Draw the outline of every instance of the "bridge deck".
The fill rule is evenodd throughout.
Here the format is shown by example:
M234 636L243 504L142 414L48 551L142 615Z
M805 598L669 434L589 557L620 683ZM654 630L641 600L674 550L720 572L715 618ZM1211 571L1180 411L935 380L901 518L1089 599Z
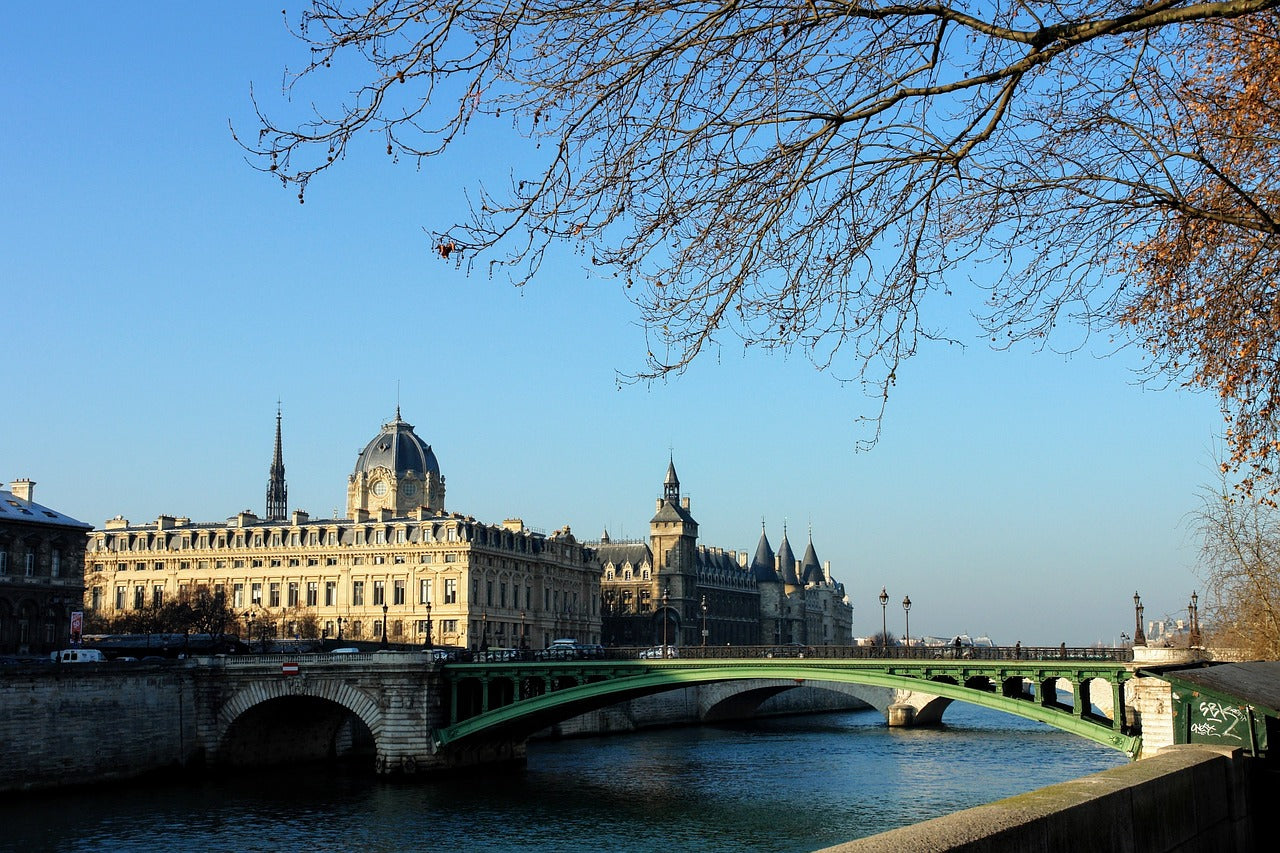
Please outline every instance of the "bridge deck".
M679 650L680 658L637 659L638 650L609 650L593 659L536 659L536 654L507 650L480 656L481 660L445 663L443 670L449 695L448 724L437 732L437 742L446 743L499 733L525 735L558 720L640 696L691 685L745 679L789 679L799 683L854 683L906 690L946 700L961 700L1035 719L1133 754L1139 747L1138 733L1125 728L1123 709L1123 683L1134 675L1126 650L994 648L929 649L927 658L894 653L921 651L851 647L698 647ZM1101 680L1109 693L1095 705L1090 694ZM1068 701L1058 695L1064 684L1068 686ZM1111 709L1110 717L1100 711L1098 705Z

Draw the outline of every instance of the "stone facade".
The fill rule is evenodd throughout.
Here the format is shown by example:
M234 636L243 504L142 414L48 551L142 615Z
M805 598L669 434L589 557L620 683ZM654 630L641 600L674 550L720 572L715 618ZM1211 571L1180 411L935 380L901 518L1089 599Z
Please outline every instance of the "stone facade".
M852 608L842 585L831 578L829 563L820 566L811 540L802 561L794 558L785 531L778 555L774 554L763 531L755 557L749 564L746 553L698 544L698 526L692 515L689 497L682 496L673 460L668 468L647 541L613 541L606 532L599 542L590 543L602 567L604 643L615 645L698 645L704 641L709 645L852 645Z
M91 526L33 501L35 482L21 479L12 483L7 490L0 490L0 654L46 653L69 644L71 613L80 609L84 590L83 576L85 533Z
M119 516L89 535L84 561L87 606L104 615L160 604L174 596L191 596L201 589L221 594L244 620L241 631L256 636L294 637L313 624L320 635L332 638L378 640L385 633L390 641L480 648L485 645L542 647L558 636L573 636L587 643L600 641L600 569L589 550L578 542L567 527L547 535L527 529L519 518L489 525L469 516L444 511L444 479L430 448L397 413L361 453L348 483L348 518L316 519L297 509L286 519L264 519L247 510L218 523L164 515L151 523L135 525Z

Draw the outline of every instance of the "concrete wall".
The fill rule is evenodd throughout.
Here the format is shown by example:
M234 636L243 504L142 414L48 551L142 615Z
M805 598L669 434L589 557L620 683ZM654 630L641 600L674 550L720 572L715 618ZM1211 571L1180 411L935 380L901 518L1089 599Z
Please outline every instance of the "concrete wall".
M1172 746L1143 761L827 849L824 853L908 853L938 853L945 850L966 853L1021 853L1025 851L1124 851L1128 853L1241 853L1253 849L1248 812L1245 760L1238 749L1198 746Z
M0 705L0 791L29 790L131 777L160 768L182 765L199 755L191 682L186 671L176 666L140 664L81 664L41 667L30 671L7 667L0 688L4 695Z

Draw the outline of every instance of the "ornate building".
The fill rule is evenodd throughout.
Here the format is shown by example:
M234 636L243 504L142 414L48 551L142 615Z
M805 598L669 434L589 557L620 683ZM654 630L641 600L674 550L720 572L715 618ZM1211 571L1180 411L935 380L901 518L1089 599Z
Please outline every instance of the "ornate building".
M347 483L347 518L313 519L301 509L278 519L272 497L284 495L279 413L265 519L247 510L222 522L198 522L163 514L154 523L134 525L119 516L89 535L85 563L88 607L105 614L160 604L172 596L193 595L199 588L222 593L244 620L247 631L263 630L291 638L313 624L323 636L350 639L380 639L384 632L391 641L470 647L493 646L546 646L556 637L571 636L586 642L600 642L600 569L589 550L576 540L567 526L548 535L527 529L519 518L492 525L445 509L445 485L435 453L399 415L394 416L364 448Z
M776 557L763 531L754 559L748 564L745 553L697 544L698 526L691 513L690 499L681 496L679 480L671 460L650 526L650 541L613 541L606 531L598 543L591 543L601 564L604 611L602 626L604 643L618 645L696 645L705 642L711 645L765 644L848 645L852 643L852 609L842 585L832 580L829 564L819 564L811 538L802 561L796 561L785 533Z
M84 591L83 574L85 533L92 527L33 501L35 482L20 478L0 493L0 654L45 653L68 645L72 612L79 610Z

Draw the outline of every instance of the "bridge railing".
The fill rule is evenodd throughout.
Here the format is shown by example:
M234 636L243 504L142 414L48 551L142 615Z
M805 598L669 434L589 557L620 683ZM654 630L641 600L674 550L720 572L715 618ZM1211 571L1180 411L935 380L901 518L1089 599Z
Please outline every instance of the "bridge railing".
M1094 661L1127 662L1132 661L1132 650L1127 648L1069 647L1062 645L1056 647L938 646L827 646L782 645L778 646L702 646L679 647L677 651L681 659L802 658L886 660L965 660ZM630 650L612 649L607 651L625 652Z
M448 660L459 662L487 662L491 663L557 660L632 660L639 659L722 660L803 658L808 659L887 660L1079 661L1127 663L1132 661L1132 650L1128 648L1087 647L989 646L813 646L798 644L783 645L669 646L665 656L662 647L593 647L585 650L553 649L546 650L510 649L471 652Z

